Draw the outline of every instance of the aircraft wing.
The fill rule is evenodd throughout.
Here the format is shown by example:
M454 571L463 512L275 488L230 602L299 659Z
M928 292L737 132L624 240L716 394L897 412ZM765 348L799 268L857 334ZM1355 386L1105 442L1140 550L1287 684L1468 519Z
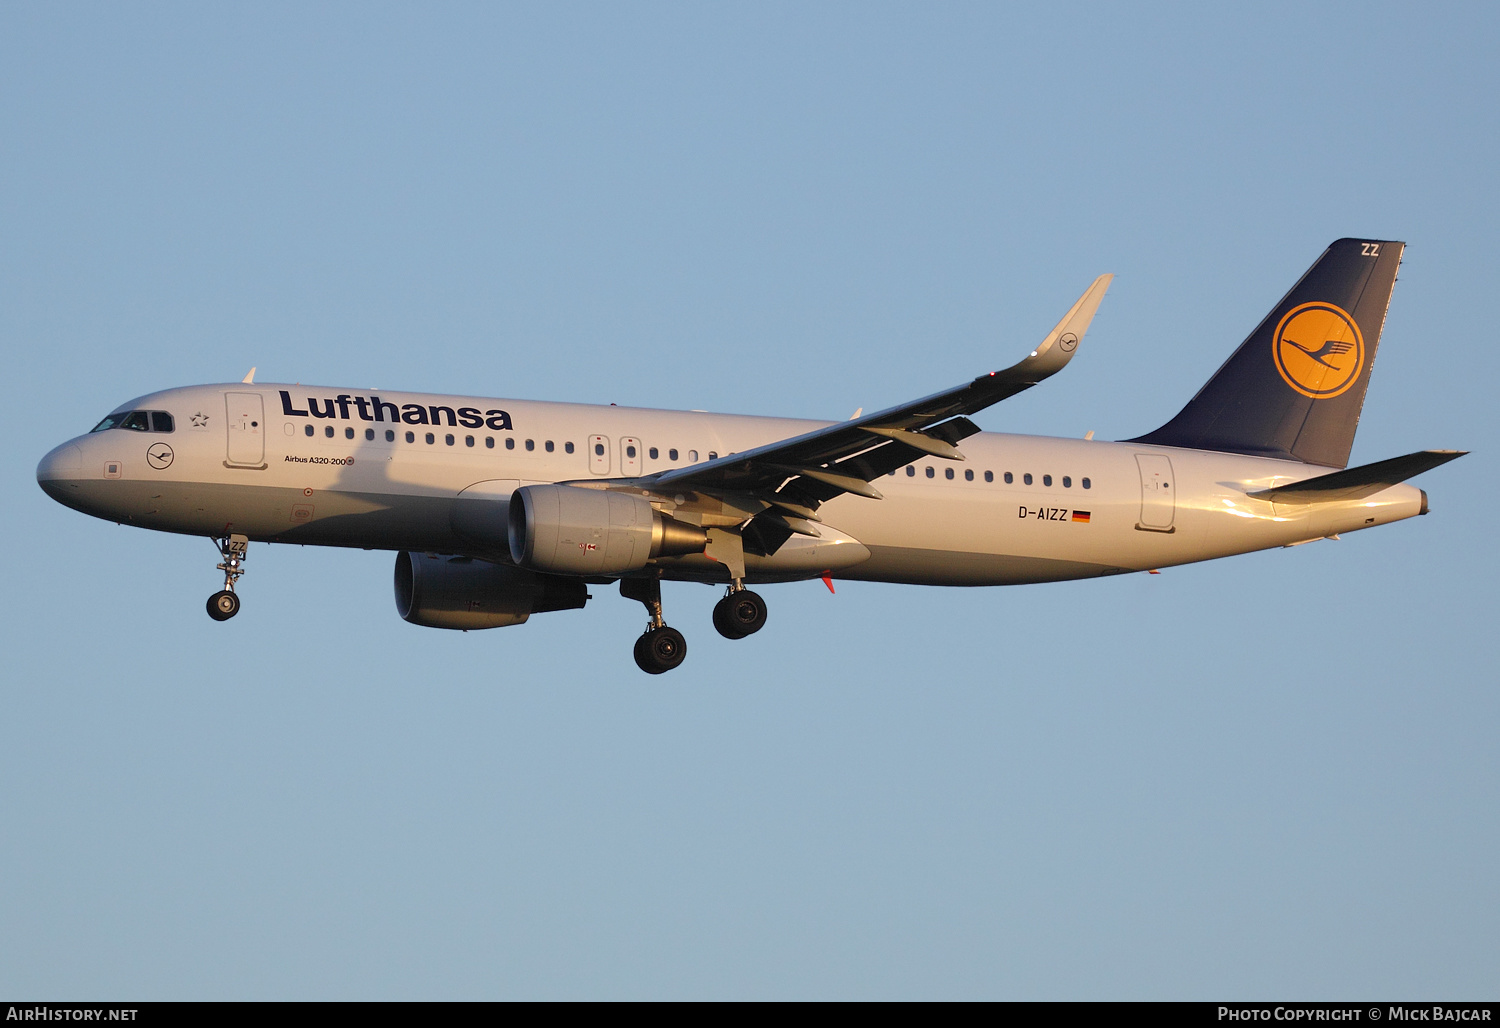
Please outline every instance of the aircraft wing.
M1060 370L1072 359L1113 277L1108 274L1098 277L1036 349L1019 363L930 396L760 447L640 479L659 492L676 489L718 493L749 493L799 517L813 517L818 505L843 493L882 498L870 482L927 455L964 460L955 444L980 430L967 416L1033 386Z

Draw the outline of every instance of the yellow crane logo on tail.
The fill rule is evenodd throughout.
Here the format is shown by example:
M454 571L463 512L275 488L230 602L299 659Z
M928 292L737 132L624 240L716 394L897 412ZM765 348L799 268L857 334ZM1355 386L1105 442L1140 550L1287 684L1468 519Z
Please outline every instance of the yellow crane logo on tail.
M1358 378L1365 357L1362 336L1352 316L1338 306L1324 302L1312 302L1297 306L1283 317L1273 337L1273 356L1278 371L1287 384L1302 395L1316 399L1333 398L1345 392Z

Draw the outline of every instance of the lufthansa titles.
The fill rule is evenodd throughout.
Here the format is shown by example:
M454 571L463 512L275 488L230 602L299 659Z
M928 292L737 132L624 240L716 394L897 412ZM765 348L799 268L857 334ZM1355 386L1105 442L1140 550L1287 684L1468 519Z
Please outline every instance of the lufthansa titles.
M280 390L283 414L289 417L308 417L322 419L361 420L369 422L398 422L413 425L435 425L462 426L475 429L483 427L499 431L512 430L511 416L503 409L490 409L482 412L474 407L455 408L442 405L396 404L382 400L379 396L364 397L341 394L332 398L306 397L307 410L295 407L288 391Z

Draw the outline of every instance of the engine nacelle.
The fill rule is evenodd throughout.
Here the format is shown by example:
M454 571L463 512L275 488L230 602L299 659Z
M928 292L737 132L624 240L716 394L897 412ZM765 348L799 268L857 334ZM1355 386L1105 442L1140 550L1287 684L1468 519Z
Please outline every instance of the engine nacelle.
M404 552L397 553L395 568L395 596L398 613L406 621L427 627L463 630L487 629L524 623L532 613L582 608L587 600L586 585L581 579L556 577L464 557Z
M651 558L704 552L708 542L705 530L660 514L642 497L618 492L557 485L535 485L516 489L509 506L509 542L512 558L523 567L554 573L591 576L610 575L641 569Z

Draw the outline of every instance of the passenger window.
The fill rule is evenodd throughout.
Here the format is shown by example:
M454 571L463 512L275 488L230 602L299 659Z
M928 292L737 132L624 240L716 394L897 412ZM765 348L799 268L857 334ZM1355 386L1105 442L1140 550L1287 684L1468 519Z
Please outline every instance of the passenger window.
M353 439L355 434L352 427L345 427L345 437L348 439Z
M124 419L120 427L138 431L149 431L150 428L147 413L143 411L132 411Z
M1088 477L1084 477L1081 481L1081 484L1084 489L1091 489L1091 482Z
M1044 486L1050 487L1052 484L1052 476L1049 474L1045 474L1043 477L1043 482Z
M395 432L392 430L386 430L384 434L386 442L395 442Z
M333 426L325 426L325 436L328 438L334 438L334 430Z
M718 459L718 454L713 451L709 451L708 458L710 461Z
M367 441L373 441L375 437L374 429L367 428L365 431L365 437Z
M690 463L696 463L698 460L698 451L694 450L688 450L688 459Z
M1033 477L1031 473L1024 473L1023 478L1024 484L1029 485L1033 484Z
M415 439L415 434L411 431L405 431L405 441L408 443L414 443Z
M550 453L554 452L555 446L553 440L547 440L544 445L544 448L546 452Z
M565 453L570 454L574 453L575 448L573 443L570 441L564 443L564 449Z
M314 435L314 427L310 424L306 424L304 430L306 436L310 437Z
M1070 476L1064 476L1062 480L1062 484L1064 488L1071 488L1072 481Z
M950 468L945 468L945 477L949 480L953 480L955 476L954 469Z
M637 451L635 445L630 445L626 447L626 454L628 458L633 459L637 456Z
M534 451L535 447L535 442L531 439L526 439L525 442L525 449L529 452Z
M965 469L965 477L966 481L972 482L974 479L974 473L972 469Z
M455 445L455 436L452 434L445 434L445 444L449 446Z
M659 456L659 450L655 447L648 448L648 455L651 460L657 460Z
M486 448L493 449L494 447L494 438L489 436L485 437L485 444Z
M174 431L174 424L172 415L166 412L152 412L151 417L154 431L164 433L170 433Z
M434 433L429 432L425 434L425 442L429 445L433 445L435 442L435 437Z
M678 450L674 448L668 450L668 459L673 462L675 462L679 459Z
M935 477L935 469L929 465L925 470L926 477L930 479Z
M915 467L911 465L906 465L906 474L910 477L915 477L916 473Z
M984 474L984 480L988 483L992 483L994 479L993 478L993 471L986 470Z
M595 455L598 456L603 456L605 451L604 445L601 443L596 443L594 447Z
M472 448L475 444L475 438L471 435L466 435L465 438L465 443L466 447Z
M1008 471L1004 473L1004 482L1007 484L1013 484L1014 479L1012 473Z
M515 447L515 441L513 437L507 437L505 441L505 448L512 451Z

